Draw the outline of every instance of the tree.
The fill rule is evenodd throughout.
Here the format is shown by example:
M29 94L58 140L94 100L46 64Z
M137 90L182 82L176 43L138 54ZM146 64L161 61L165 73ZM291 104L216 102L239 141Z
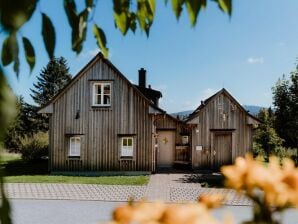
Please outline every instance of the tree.
M16 111L17 115L10 124L6 131L4 138L4 147L12 151L19 152L22 146L21 141L23 138L27 137L31 138L34 134L40 131L44 132L47 131L48 125L44 120L46 119L40 114L37 114L38 107L29 104L25 102L21 95L16 102Z
M268 159L270 154L275 153L282 145L283 141L278 135L273 127L274 117L273 117L271 108L267 109L263 109L259 112L258 117L262 122L259 126L254 135L254 141L253 150L255 155L261 154L265 153L266 159Z
M280 137L284 139L284 146L294 148L298 148L298 65L295 70L291 74L290 80L286 80L284 74L281 80L280 78L273 89L273 101L275 113L275 120L274 125L276 130Z
M35 102L38 106L43 106L49 102L71 79L71 75L69 73L69 69L66 62L66 59L62 57L58 58L54 58L50 60L46 67L44 67L39 75L38 80L36 84L34 84L35 89L31 89L32 93L31 96Z
M21 139L25 136L24 129L26 126L24 122L24 120L26 117L24 113L23 112L24 103L25 103L23 98L21 95L16 102L16 107L17 115L11 123L7 130L5 134L4 140L4 144L5 148L11 150L16 151L20 151Z

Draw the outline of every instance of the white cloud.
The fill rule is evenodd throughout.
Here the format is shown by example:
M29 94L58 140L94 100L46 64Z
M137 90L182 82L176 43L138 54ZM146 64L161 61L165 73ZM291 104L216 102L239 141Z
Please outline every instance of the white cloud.
M264 62L264 58L262 57L250 57L247 59L247 63L252 64L263 64Z
M89 55L93 57L94 56L98 54L99 53L99 49L97 48L90 50L87 52L87 55Z
M217 92L215 91L217 90L215 90L211 88L206 88L208 89L203 90L201 94L201 99L199 100L204 100L208 98Z

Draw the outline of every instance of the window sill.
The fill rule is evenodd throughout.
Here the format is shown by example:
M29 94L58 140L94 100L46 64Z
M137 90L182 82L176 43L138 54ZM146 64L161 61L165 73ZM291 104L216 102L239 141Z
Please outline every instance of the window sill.
M111 106L91 106L92 109L97 110L111 110Z
M119 160L121 161L126 160L130 161L134 161L134 157L120 157Z
M80 160L82 158L79 156L68 156L68 159L71 160Z

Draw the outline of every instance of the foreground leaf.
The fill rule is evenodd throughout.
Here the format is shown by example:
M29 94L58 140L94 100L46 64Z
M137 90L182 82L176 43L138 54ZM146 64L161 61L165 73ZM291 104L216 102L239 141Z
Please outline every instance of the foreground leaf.
M183 9L184 0L172 0L172 8L177 19L179 19L182 11Z
M4 74L0 66L0 126L1 124L0 133L0 159L1 161L1 156L2 148L1 143L3 139L6 128L12 118L14 117L15 113L15 98L5 79L5 78ZM3 173L3 169L0 168L0 223L5 224L11 224L12 222L10 215L10 211L11 211L8 199L6 198L4 190Z
M192 0L187 0L186 2L186 6L188 13L190 21L192 26L195 26L197 21L198 14L200 10L202 5L204 5L204 1Z
M123 35L126 35L127 32L130 27L130 19L129 4L129 0L113 0L114 19L116 27L118 28Z
M106 58L108 57L108 48L106 47L107 41L106 42L106 37L102 29L95 24L94 23L93 30L94 36L96 39L96 40L98 47L99 47Z
M17 43L16 33L14 32L7 37L3 43L2 51L1 55L1 59L4 66L8 65L13 62L14 62L13 68L18 77L19 73L19 58L18 56L19 52L18 41Z
M232 0L218 0L218 4L219 6L224 12L229 14L230 16L232 12Z
M31 73L35 65L35 52L33 47L29 39L25 37L23 37L22 40L23 40L23 44L25 52L26 60L30 67L30 71Z
M78 21L78 17L76 13L76 5L74 0L64 0L64 9L66 13L68 20L69 23L72 29L77 26Z
M50 19L46 14L42 13L42 34L44 43L49 57L51 60L54 56L54 53L56 38L54 27Z
M5 66L10 64L13 60L13 54L11 50L11 40L10 36L6 38L3 43L2 48L1 56L2 64Z

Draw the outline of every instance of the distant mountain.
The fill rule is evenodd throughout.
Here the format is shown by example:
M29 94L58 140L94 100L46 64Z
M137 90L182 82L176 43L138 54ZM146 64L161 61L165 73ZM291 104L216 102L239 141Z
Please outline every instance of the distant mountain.
M243 105L243 106L245 109L246 110L251 114L253 115L257 115L261 109L265 108L264 107L253 105Z
M171 115L174 117L178 117L176 116L182 117L180 118L186 117L194 111L192 110L186 110L188 111L183 111L170 114Z
M253 105L243 105L244 109L248 111L249 113L253 115L257 115L261 109L265 108L264 107ZM182 117L186 117L194 111L192 110L186 110L188 111L183 111L170 114L174 117L178 117L176 116L179 115L179 117L184 118Z

